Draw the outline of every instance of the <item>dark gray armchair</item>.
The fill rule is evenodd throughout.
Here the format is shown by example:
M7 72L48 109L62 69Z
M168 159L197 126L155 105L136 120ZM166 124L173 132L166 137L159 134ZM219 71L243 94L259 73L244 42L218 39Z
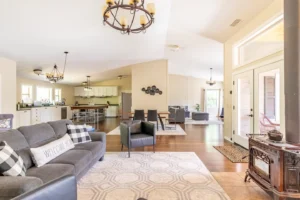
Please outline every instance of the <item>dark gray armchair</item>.
M149 122L144 122L138 121L140 122L125 123L121 123L120 126L121 139L122 149L121 149L123 152L123 146L126 146L128 149L128 156L130 159L130 152L131 148L134 148L148 146L153 146L153 152L155 152L156 136L156 129L154 124Z

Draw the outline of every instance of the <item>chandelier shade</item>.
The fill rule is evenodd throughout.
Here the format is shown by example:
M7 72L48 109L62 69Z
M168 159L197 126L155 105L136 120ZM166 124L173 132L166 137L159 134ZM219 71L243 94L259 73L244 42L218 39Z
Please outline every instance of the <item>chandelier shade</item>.
M119 31L123 34L138 33L143 32L145 33L148 28L154 23L154 16L156 11L154 2L147 4L147 8L145 8L145 0L129 0L128 3L125 3L124 0L119 0L114 2L113 0L106 0L106 4L103 8L103 23L108 25L113 28Z
M216 84L216 81L213 81L212 78L212 68L210 68L210 80L205 82L207 83L206 84L210 85L211 86L212 86Z
M51 83L58 83L56 82L60 81L64 79L64 76L66 65L68 52L64 52L65 54L65 61L63 71L62 73L60 72L56 64L55 64L51 73L46 73L46 77L49 81Z

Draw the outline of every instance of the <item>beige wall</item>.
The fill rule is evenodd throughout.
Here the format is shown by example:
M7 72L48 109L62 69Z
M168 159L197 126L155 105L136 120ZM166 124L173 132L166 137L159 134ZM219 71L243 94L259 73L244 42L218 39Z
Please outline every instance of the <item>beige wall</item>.
M16 62L5 58L0 58L0 106L0 113L5 114L16 114L16 66ZM14 124L16 124L16 122L14 119Z
M94 82L90 85L95 86L118 86L118 90L119 94L118 97L114 97L98 98L85 98L75 97L75 100L79 102L79 104L86 104L90 103L101 104L106 104L107 100L108 101L112 104L120 104L121 102L121 94L122 92L131 93L131 77L127 77L120 80L118 79L109 80L105 81L98 82Z
M62 90L62 98L65 98L66 100L66 104L69 105L73 105L75 101L74 98L74 87L69 85L59 84L52 84L47 81L42 81L30 79L23 78L21 77L17 77L17 89L16 96L17 94L17 99L15 102L15 103L20 102L22 101L21 94L21 86L22 84L26 85L30 85L33 86L33 102L36 98L36 87L39 86L50 88L54 88L52 90L53 93L52 96L54 99L54 89L57 88Z
M271 19L280 14L283 13L283 0L273 0L275 1L254 18L244 27L227 41L225 42L224 49L224 111L225 115L224 122L224 135L227 139L232 137L232 95L229 93L232 89L232 73L236 71L236 70L240 70L248 66L243 66L240 68L234 70L233 67L234 66L233 61L233 46L240 41L252 33ZM255 63L259 62L263 62L264 58L261 60L255 62ZM269 57L265 59L270 59L270 55Z
M173 105L173 106L177 105L182 106L189 106L189 110L193 111L196 104L200 104L201 106L201 110L203 110L204 106L204 89L223 89L223 82L218 82L213 86L208 86L206 83L207 80L186 76L176 75L170 74L169 77L169 105Z
M159 60L135 65L132 66L132 110L137 109L156 109L159 111L168 111L168 60ZM151 86L153 85L157 86L163 93L162 95L156 95L154 96L148 95L140 90L144 87Z

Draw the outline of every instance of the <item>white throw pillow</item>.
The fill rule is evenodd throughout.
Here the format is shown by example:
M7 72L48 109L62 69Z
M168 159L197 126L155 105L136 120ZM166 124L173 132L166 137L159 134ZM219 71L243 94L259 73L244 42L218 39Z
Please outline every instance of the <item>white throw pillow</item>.
M31 154L32 154L32 158L36 166L36 167L40 167L44 165L55 158L67 151L75 147L73 142L68 134L66 134L66 135L59 139L42 146L35 148L30 148Z

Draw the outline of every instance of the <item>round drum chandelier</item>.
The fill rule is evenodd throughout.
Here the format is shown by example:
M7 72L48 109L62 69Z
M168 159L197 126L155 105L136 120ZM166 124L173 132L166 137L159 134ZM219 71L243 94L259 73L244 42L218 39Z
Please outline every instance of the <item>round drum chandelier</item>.
M145 9L145 0L106 0L106 4L103 8L103 16L104 22L103 20L104 25L107 24L111 27L119 31L123 34L138 33L142 32L145 33L147 28L149 28L154 22L154 17L156 9L154 3L148 3ZM137 18L139 18L139 23L137 19Z

